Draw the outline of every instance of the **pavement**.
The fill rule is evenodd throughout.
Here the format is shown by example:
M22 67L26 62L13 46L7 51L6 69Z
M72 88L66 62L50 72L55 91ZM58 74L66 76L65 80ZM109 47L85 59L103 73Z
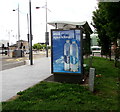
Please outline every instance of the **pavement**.
M36 59L33 61L35 63L32 65L28 64L26 65L20 66L13 68L0 71L0 85L3 85L1 86L0 87L0 102L2 101L6 101L15 96L19 92L27 89L49 77L52 75L51 72L50 57L46 58L48 57L43 57Z

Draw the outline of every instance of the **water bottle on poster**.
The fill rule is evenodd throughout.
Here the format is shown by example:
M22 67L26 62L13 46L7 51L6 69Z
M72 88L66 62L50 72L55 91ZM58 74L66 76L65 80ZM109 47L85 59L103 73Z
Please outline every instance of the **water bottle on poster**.
M70 47L70 71L75 72L79 71L78 70L78 66L79 64L78 61L79 63L78 56L78 46L76 42L76 40L72 40L72 43Z
M66 71L70 71L70 40L66 40L66 43L64 45L64 70Z

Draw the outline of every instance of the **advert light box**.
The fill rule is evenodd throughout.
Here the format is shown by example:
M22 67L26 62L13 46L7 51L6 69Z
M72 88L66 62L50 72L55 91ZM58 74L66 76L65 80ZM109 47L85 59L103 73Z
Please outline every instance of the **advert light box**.
M82 74L83 70L82 71L83 66L82 61L83 57L82 56L82 31L79 29L63 30L58 29L55 29L51 30L51 44L52 48L51 53L52 54L51 57L52 57L51 61L52 73L55 74L59 73L66 74Z

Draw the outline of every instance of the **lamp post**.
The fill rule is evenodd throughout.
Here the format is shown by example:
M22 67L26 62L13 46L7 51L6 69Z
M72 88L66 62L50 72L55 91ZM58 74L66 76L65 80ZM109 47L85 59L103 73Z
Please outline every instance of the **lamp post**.
M17 11L16 10L18 11L18 42L20 39L20 21L19 10L19 5L18 3L18 8L16 9L13 9L13 11Z
M30 57L30 65L33 65L33 59L32 46L32 37L33 39L32 34L32 20L31 7L31 0L29 0L29 19L30 25L30 29L29 42L30 46L29 44L30 48L30 55L29 53Z
M49 34L47 26L47 0L46 0L45 7L36 7L36 9L43 8L45 8L46 12L46 25L45 38L46 50L46 57L48 57L48 46L47 46L49 43Z
M46 1L46 8L45 6L46 10L46 29L45 36L46 48L46 57L48 57L48 46L47 46L49 43L49 32L47 30L47 0Z
M18 3L18 8L17 9L13 9L13 11L18 11L18 50L20 47L20 42L19 44L20 36L20 19L19 12L20 12L19 8L19 4Z
M7 44L8 50L8 57L10 53L9 50L10 41L11 33L13 30L9 30L11 31L8 31L9 40Z
M28 44L29 56L29 61L30 59L30 40L29 27L29 16L27 12L27 21L28 33L27 34Z

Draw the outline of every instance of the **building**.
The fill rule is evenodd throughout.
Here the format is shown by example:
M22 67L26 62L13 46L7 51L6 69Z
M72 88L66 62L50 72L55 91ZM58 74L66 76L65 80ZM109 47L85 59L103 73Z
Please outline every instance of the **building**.
M98 39L98 34L92 34L90 35L91 41L91 46L99 46L98 40L99 38Z
M29 50L29 48L28 41L22 40L20 40L15 43L17 44L10 45L9 48L11 50L19 50L17 49L25 50Z
M0 40L0 46L1 48L3 43L5 47L7 47L7 43L9 43L9 40Z
M18 49L20 49L29 50L29 46L28 41L22 40L21 40L17 41L16 45L17 43Z

